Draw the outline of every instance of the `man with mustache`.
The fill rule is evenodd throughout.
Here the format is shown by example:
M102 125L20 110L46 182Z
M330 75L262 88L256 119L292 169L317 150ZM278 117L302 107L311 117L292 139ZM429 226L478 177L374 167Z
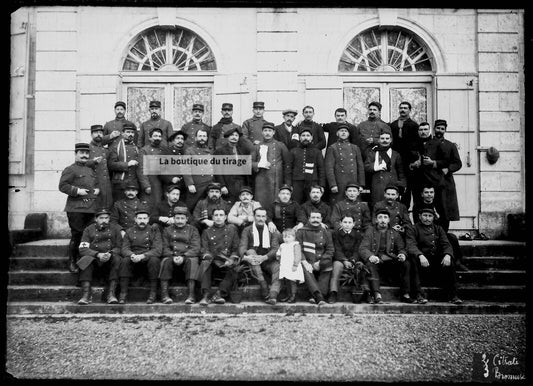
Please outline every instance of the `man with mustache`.
M185 151L185 143L189 137L184 131L178 130L172 134L169 138L169 144L167 148L163 150L163 155L167 155L176 156L183 155ZM159 175L163 185L163 191L166 191L169 186L174 185L178 186L179 189L184 197L186 193L186 189L183 177L183 175ZM191 137L191 144L194 144L194 137ZM197 130L195 128L195 133Z
M347 121L347 113L346 109L342 108L337 108L334 113L335 121L327 124L323 124L323 129L325 133L328 133L327 145L326 148L328 148L339 139L337 133L340 127L346 126L348 128L349 136L349 142L360 147L360 142L359 133L357 127L353 125Z
M303 128L299 133L300 141L299 146L291 149L289 153L289 162L291 173L291 184L293 188L293 200L300 204L302 204L308 195L312 185L325 186L325 174L324 159L321 151L312 144L313 138L310 128Z
M267 211L268 218L270 221L268 225L270 232L278 231L279 233L288 228L293 228L295 232L302 227L306 222L307 218L304 212L299 204L291 199L292 191L292 187L288 185L284 185L280 187L277 198L272 205Z
M338 201L332 206L331 221L334 230L342 228L341 220L344 215L350 214L354 220L354 230L362 235L371 224L370 210L367 203L359 200L358 199L360 192L360 185L354 182L350 182L346 186L344 194L345 196L343 200Z
M135 225L126 230L123 240L121 252L122 258L119 275L120 277L120 287L119 304L126 304L129 284L131 278L140 274L147 274L150 284L150 289L149 296L146 302L148 304L154 303L157 295L157 281L160 269L160 260L162 252L162 243L161 234L158 227L149 225L149 212L144 209L139 209L135 215Z
M175 207L186 207L185 202L181 201L180 198L181 193L179 187L175 185L171 185L165 190L166 200L161 201L157 206L151 208L150 220L150 224L158 224L161 232L163 233L164 229L174 224L175 212ZM195 219L191 217L191 213L187 210L187 218L191 220L191 225L195 225Z
M374 101L369 103L368 108L368 119L360 123L357 127L359 132L362 157L363 155L363 161L366 161L367 149L377 145L379 145L379 138L382 132L386 132L392 135L390 126L383 121L380 117L382 106L379 102Z
M96 201L100 191L97 177L95 170L86 165L89 159L90 147L88 143L77 143L75 146L75 163L65 168L61 175L58 187L60 191L68 196L65 208L71 233L71 237L68 248L69 262L69 270L74 273L78 272L78 267L75 265L79 255L78 247L84 230L89 223L94 220L94 214L96 211Z
M162 137L162 133L161 129L157 128L152 128L149 133L149 143L140 149L140 156L142 157L146 155L149 156L159 156L164 154L164 150L161 146ZM163 193L162 186L163 182L159 175L147 175L151 188L151 193L149 196L149 200L151 208L158 206L161 201Z
M121 101L117 101L114 106L115 118L116 119L106 122L104 126L104 135L102 139L102 145L109 145L109 149L116 141L120 140L121 135L123 127L126 124L133 126L135 132L133 140L137 144L138 136L138 132L136 127L134 123L126 119L125 118L126 106L125 102Z
M264 102L253 102L253 117L248 119L243 122L242 127L242 132L247 139L254 145L257 145L262 139L262 129L263 125L266 121L263 117L265 108L264 106Z
M240 191L239 197L239 201L235 202L228 214L228 223L233 224L237 227L240 234L244 228L253 223L254 219L254 213L255 209L261 207L261 204L253 199L253 192L251 188L247 186L243 186Z
M221 184L212 181L207 188L207 196L205 199L199 200L194 209L193 216L198 223L199 228L202 229L208 228L213 226L215 222L211 219L214 209L223 209L227 213L231 207L228 202L221 198Z
M150 119L142 123L140 127L139 137L137 143L140 149L141 148L148 144L149 140L150 133L152 129L156 128L160 129L162 133L161 144L161 148L166 148L168 144L168 139L173 133L173 128L171 122L161 118L161 101L151 101L149 104Z
M397 186L392 184L385 187L384 200L378 201L372 210L374 214L373 219L376 219L375 214L382 209L386 209L390 215L390 224L391 228L399 232L405 241L405 228L412 226L408 211L405 205L398 201L399 195L399 190Z
M331 208L328 204L321 200L324 192L324 187L317 185L312 185L309 194L309 198L301 207L305 214L308 219L311 212L314 211L319 211L322 215L322 225L325 229L329 229L331 226L330 218L331 214Z
M205 174L192 174L193 170L192 167L188 169L191 171L183 174L185 185L188 189L186 199L187 208L191 211L194 209L197 203L204 195L208 185L214 180L212 169L206 168L204 167ZM208 146L208 133L203 129L199 129L196 133L195 144L192 146L185 149L185 155L194 158L194 156L202 156L211 155L212 151Z
M137 210L150 208L148 202L137 197L138 189L137 185L129 183L131 184L126 185L124 192L125 197L115 202L111 212L111 223L119 226L121 231L121 235L124 236L126 230L134 225L135 225L135 214Z
M104 208L98 210L95 214L95 223L90 224L84 230L79 248L80 258L77 265L80 267L79 280L82 290L82 297L77 304L84 305L91 303L91 283L95 273L104 276L108 286L107 304L116 304L118 301L115 294L117 287L119 268L121 260L121 252L122 238L119 227L114 224L110 224L110 212Z
M279 141L283 143L289 150L294 147L298 146L299 142L299 135L295 126L293 126L293 123L297 114L298 114L296 110L292 109L287 109L282 112L284 122L279 125L274 127L275 132L274 139Z
M209 141L208 146L212 149L217 149L221 147L227 143L227 137L223 137L228 131L237 128L242 132L241 127L233 122L233 103L223 103L221 110L222 117L218 123L214 125L209 136ZM242 146L247 148L251 151L253 148L253 144L244 136L240 138L239 143Z
M313 139L312 143L314 144L317 149L321 150L326 147L326 140L323 129L321 124L313 121L314 113L314 108L311 106L305 106L303 109L304 120L300 121L296 126L296 131L299 135L303 129L307 129L311 131Z
M103 146L103 140L104 132L101 125L91 125L91 134L92 140L90 144L89 143L90 149L89 160L87 161L87 165L95 170L100 188L100 193L97 199L97 208L109 208L113 205L111 184L107 164L109 153L108 148Z
M196 132L200 129L202 129L207 132L209 136L211 130L210 126L203 122L204 112L204 104L195 103L192 107L192 120L184 124L181 128L181 132L183 132L185 137L185 147L189 147L194 145L194 141L196 136ZM171 140L169 137L169 143Z

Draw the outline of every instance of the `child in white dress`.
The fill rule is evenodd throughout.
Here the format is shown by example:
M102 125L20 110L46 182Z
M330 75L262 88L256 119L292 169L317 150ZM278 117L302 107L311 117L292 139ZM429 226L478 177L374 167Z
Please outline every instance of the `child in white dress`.
M297 282L302 283L304 282L304 276L301 261L301 257L302 255L300 243L295 240L295 231L291 228L286 228L282 234L284 242L280 245L276 255L280 262L279 280L284 279L286 289L288 293L288 297L282 300L290 303L294 303L297 289Z

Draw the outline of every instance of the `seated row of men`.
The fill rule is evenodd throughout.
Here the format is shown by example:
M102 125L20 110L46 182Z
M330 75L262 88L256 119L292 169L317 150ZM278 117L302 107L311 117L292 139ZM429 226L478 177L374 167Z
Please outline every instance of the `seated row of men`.
M336 302L340 277L344 270L357 270L358 284L366 293L367 301L379 304L383 301L380 289L380 271L391 268L400 279L401 300L408 303L417 302L422 304L427 302L419 280L421 271L442 270L446 294L451 302L459 305L455 275L454 251L444 230L434 222L435 212L430 204L422 206L415 216L418 220L412 225L404 205L397 202L398 187L387 186L385 200L375 206L372 220L367 203L358 200L360 185L350 182L345 190L346 198L335 204L332 211L325 210L320 200L323 189L319 186L313 187L307 213L291 199L292 187L282 186L272 210L267 210L254 201L252 189L245 187L241 189L238 202L230 209L220 202L220 186L214 183L209 186L205 204L199 203L191 216L186 206L179 202L179 188L169 188L167 194L170 213L151 213L147 205L138 205L133 215L115 210L120 202L116 203L113 213L103 208L96 213L95 222L84 230L79 248L80 257L77 262L83 294L78 304L88 304L91 298L91 284L94 270L104 270L109 284L108 303L126 303L130 279L139 271L148 276L150 283L150 291L147 303L156 301L158 279L161 287L161 301L166 304L172 303L168 289L174 268L184 269L188 292L185 304L196 303L196 286L200 285L202 306L211 303L223 304L237 278L237 266L249 263L261 289L261 296L268 304L276 304L281 290L281 280L285 278L288 296L284 300L295 302L296 282L304 283L311 295L310 301L319 305ZM218 270L224 277L214 294L211 289L212 277ZM126 190L134 196L137 190L133 186ZM120 296L116 297L117 285L120 280ZM123 223L127 216L132 223ZM428 186L428 197L433 188ZM210 206L209 200L218 204Z

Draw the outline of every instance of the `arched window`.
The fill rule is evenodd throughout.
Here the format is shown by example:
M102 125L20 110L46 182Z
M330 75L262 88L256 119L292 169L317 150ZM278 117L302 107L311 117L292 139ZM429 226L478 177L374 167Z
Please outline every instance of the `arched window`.
M195 33L185 28L174 26L163 27L159 26L144 31L133 40L124 61L123 68L124 71L216 71L216 62L212 51L205 41Z
M414 71L432 71L432 60L431 52L412 34L402 29L397 28L393 29L374 27L359 34L353 38L344 50L338 66L338 72L374 71L389 72Z

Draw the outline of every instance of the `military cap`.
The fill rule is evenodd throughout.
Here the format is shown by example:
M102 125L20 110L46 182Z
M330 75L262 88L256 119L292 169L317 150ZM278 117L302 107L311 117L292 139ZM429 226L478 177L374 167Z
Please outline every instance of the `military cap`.
M424 207L419 210L419 214L424 213L424 212L429 213L433 215L435 215L435 212L433 208L428 207Z
M391 184L390 184L386 186L384 190L385 191L389 189L393 189L397 191L399 193L400 191L398 186Z
M253 102L253 108L263 108L264 110L264 102Z
M349 133L349 126L347 124L343 123L342 123L340 124L339 125L337 131L344 129L348 131Z
M149 137L151 137L154 131L159 131L162 135L162 130L158 127L153 127L155 128L151 128L149 131Z
M193 104L192 109L192 111L197 110L204 112L204 105L202 104Z
M311 129L306 127L306 128L301 129L300 133L299 131L299 135L300 135L305 132L309 132L311 135L312 137L313 135L313 134L311 130Z
M212 182L210 183L209 183L207 187L207 191L211 190L212 189L221 190L221 184L216 182Z
M299 114L298 113L296 110L292 109L285 109L287 110L283 110L282 113L283 116L290 113L294 114L295 116Z
M189 215L188 214L188 209L186 207L180 206L176 206L173 211L174 215L181 214Z
M75 146L75 151L85 150L89 151L90 149L90 147L88 143L76 143Z
M264 122L262 126L262 130L265 130L263 129L268 128L274 130L274 124L270 122Z
M233 110L233 104L231 103L224 103L223 102L221 110L222 108L222 110L226 109Z
M446 127L447 127L447 121L442 119L437 119L436 121L435 119L434 127L436 127L440 125L442 125Z
M280 192L280 191L285 189L290 191L291 193L293 192L293 188L289 185L287 184L282 185L279 189L278 192Z
M233 127L225 133L223 134L224 138L227 138L235 132L237 132L239 135L240 138L243 134L239 128L240 127Z
M155 107L156 108L161 108L161 102L159 101L150 101L149 106L149 108Z
M375 214L376 218L379 214L385 214L389 216L390 218L390 213L387 209L383 208L378 210L377 210Z
M147 208L141 207L139 207L135 212L136 217L139 214L148 214L148 215L150 214Z
M97 131L103 131L103 126L101 125L93 125L89 128L91 129L91 133Z
M239 195L243 193L243 192L247 192L253 195L253 192L251 187L247 186L243 186L240 190Z
M358 189L362 187L358 184L354 182L351 182L346 185L345 190L346 190L351 187L357 188Z
M168 138L168 141L171 142L175 139L177 135L182 135L184 139L185 140L186 140L188 136L184 131L178 130L176 131L174 131L172 135Z
M369 107L373 106L377 107L380 112L382 108L382 107L381 103L380 103L376 101L373 101L368 104L368 108L371 108Z
M106 208L99 208L95 213L95 217L97 217L103 214L111 215L111 212Z
M489 148L486 153L486 156L488 163L492 165L492 164L496 163L500 156L499 151L494 147L489 147Z
M122 101L117 101L114 106L115 108L119 106L123 106L121 107L126 108L126 103Z
M130 182L131 183L126 184L124 188L125 189L123 190L134 189L138 191L139 189L138 185L135 184Z
M127 129L135 131L136 129L134 125L130 123L125 123L122 128L122 131L129 130Z
M172 190L176 189L180 190L179 186L175 185L169 185L166 189L166 190L169 194Z

